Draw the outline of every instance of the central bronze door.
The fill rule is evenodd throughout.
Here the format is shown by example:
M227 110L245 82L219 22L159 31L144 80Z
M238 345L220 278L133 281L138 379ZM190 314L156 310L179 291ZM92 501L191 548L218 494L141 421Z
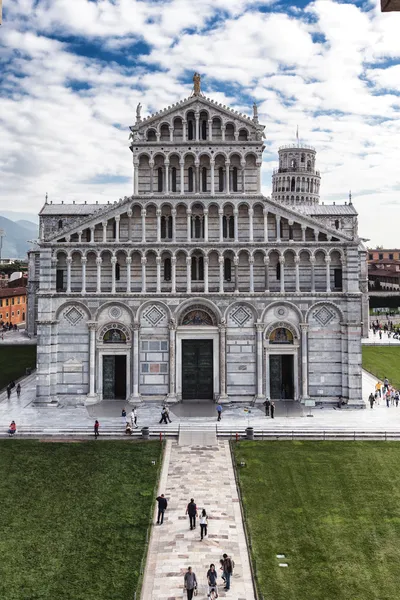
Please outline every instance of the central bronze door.
M271 354L269 358L270 362L270 398L273 400L277 400L294 399L294 378L293 355L275 355Z
M213 340L182 340L182 399L202 399L213 400Z

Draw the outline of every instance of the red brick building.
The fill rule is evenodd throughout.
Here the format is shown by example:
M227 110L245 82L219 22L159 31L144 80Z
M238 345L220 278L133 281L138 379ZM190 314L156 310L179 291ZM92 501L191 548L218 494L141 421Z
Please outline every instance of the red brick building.
M0 289L0 323L2 322L6 323L10 322L17 325L25 322L26 316L26 287L8 287Z
M369 288L373 291L385 290L390 291L396 291L400 290L400 249L379 249L368 249L367 259L368 263L368 270Z

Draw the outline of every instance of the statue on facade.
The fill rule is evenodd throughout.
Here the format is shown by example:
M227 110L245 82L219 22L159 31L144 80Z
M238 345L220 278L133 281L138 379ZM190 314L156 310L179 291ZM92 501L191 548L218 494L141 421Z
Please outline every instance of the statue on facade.
M137 122L140 121L141 121L141 110L142 106L140 102L139 102L136 108L136 118Z
M255 101L254 100L253 107L253 119L256 120L258 119L258 107Z
M193 77L193 81L194 85L193 91L194 95L200 95L201 85L201 78L200 74L196 72Z

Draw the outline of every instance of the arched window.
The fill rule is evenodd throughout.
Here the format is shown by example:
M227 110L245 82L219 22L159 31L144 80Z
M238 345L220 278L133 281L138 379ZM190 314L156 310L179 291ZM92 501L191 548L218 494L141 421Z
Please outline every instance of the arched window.
M305 154L303 154L305 153L301 154L301 162L304 163L305 161Z
M311 160L308 160L307 163L307 170L310 171L311 169Z
M310 188L310 192L313 193L314 191L313 179L311 179Z
M289 224L289 240L293 240L293 226L290 226Z
M188 122L188 140L193 140L194 138L194 131L193 122L194 121L190 120Z
M113 238L115 241L116 237L116 233L117 227L115 219L113 222Z
M202 120L201 125L201 138L202 140L206 140L207 138L207 124L206 120Z
M224 190L224 170L221 166L218 170L219 178L219 192L223 192Z
M171 257L170 259L169 257L164 259L164 281L170 281L171 279Z
M177 171L176 167L172 167L171 174L171 190L172 192L176 192L177 190Z
M204 261L203 256L195 257L197 256L192 256L191 265L191 279L194 281L200 281L204 280Z
M279 261L276 266L276 277L277 281L280 281L281 277L281 265Z
M295 159L291 159L290 163L290 167L292 170L296 170L296 161Z
M291 190L289 191L295 191L295 179L296 178L292 177L291 182Z
M231 270L232 272L231 265L231 259L229 258L224 258L224 280L228 282L232 281L231 280Z
M173 235L172 228L173 230L173 220L172 216L167 217L168 227L167 234L168 232L168 238L172 239Z
M192 218L192 223L193 237L197 239L199 239L203 237L202 233L203 226L202 228L203 223L203 219L199 216L197 215L193 217Z
M204 167L202 169L202 191L205 192L207 191L207 169L208 168ZM205 121L202 122L205 123Z
M116 262L115 269L115 271L116 281L120 281L120 266L118 262Z
M160 167L159 166L157 170L158 186L158 192L162 192L163 190L163 169Z
M269 337L269 344L293 344L293 336L292 332L287 329L283 327L279 327L272 331Z
M166 239L167 235L167 217L165 216L161 216L161 237L162 239Z
M227 218L224 214L223 219L223 237L225 240L228 236L228 216Z
M126 343L126 336L122 330L116 329L112 328L114 329L110 329L104 334L103 341L105 343Z
M234 238L234 222L235 217L234 216L230 216L228 222L228 237L232 239Z
M60 231L63 227L63 222L61 218L58 222L58 228Z
M194 180L193 182L194 178L193 168L189 166L188 171L188 190L189 192L193 192L194 190L194 184L193 186Z
M337 220L335 220L335 228L338 229L340 228L340 222L337 218Z
M238 190L238 171L237 167L233 167L232 172L232 190L233 192L237 192Z

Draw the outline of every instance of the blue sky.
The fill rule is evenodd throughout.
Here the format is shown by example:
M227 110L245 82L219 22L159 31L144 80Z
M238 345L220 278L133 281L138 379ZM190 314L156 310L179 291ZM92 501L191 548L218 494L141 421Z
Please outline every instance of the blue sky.
M399 246L397 223L400 216L400 42L400 13L380 14L379 0L348 2L328 0L288 2L284 0L152 0L15 0L3 3L3 24L0 30L0 170L0 209L38 213L46 191L54 202L107 202L132 193L132 165L128 143L129 127L134 121L137 102L143 103L143 117L190 95L194 70L202 73L202 85L206 95L248 114L255 99L266 134L262 182L265 196L270 194L272 170L276 164L278 146L294 141L298 124L301 140L316 147L318 166L322 173L321 202L345 202L350 188L360 217L360 235L370 239L370 245Z

